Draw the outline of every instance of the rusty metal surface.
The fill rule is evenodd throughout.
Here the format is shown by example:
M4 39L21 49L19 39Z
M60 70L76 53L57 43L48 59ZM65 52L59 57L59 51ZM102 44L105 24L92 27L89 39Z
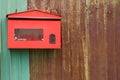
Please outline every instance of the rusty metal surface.
M120 11L120 0L28 0L28 10L36 9L39 10L51 13L57 14L62 16L62 49L60 50L30 50L30 76L31 80L120 80L120 75L119 77L120 71L120 25L119 20L120 22L120 15L119 17Z

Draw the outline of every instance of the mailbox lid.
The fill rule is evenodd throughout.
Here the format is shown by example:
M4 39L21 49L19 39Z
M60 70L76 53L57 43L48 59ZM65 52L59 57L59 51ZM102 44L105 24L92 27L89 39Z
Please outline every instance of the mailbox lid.
M37 10L29 10L31 11L19 12L18 12L10 14L7 15L8 19L14 18L13 19L15 18L20 19L20 18L23 19L21 18L26 19L61 19L61 16L55 15L56 14L52 14L45 12L44 12Z

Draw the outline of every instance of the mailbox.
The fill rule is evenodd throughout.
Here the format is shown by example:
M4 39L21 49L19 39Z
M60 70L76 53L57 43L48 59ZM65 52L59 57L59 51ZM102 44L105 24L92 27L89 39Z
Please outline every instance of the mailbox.
M12 49L16 48L20 49L21 48L26 49L24 48L28 49L31 48L40 49L44 48L43 49L61 48L61 20L60 22L61 17L60 16L48 13L36 10L32 10L30 11L20 12L9 14L7 15L8 21L8 48Z

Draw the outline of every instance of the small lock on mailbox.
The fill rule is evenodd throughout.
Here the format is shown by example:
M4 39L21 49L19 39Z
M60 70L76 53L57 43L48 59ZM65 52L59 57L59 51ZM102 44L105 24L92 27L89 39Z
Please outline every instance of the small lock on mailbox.
M19 12L11 14L9 14L7 15L8 21L8 48L12 49L16 48L20 49L18 48L44 48L42 49L47 48L61 48L61 20L60 22L61 17L57 15L55 15L48 13L36 10L31 10L33 11Z

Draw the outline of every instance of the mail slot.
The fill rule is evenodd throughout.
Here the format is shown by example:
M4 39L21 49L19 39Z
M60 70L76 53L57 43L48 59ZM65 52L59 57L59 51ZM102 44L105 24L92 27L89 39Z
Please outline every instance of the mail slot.
M56 48L57 49L61 48L61 18L60 16L48 13L36 10L32 10L30 11L20 12L9 14L7 15L8 21L8 48L13 49L20 49L24 48L29 49L33 48L38 49L36 48L41 49L52 49Z

